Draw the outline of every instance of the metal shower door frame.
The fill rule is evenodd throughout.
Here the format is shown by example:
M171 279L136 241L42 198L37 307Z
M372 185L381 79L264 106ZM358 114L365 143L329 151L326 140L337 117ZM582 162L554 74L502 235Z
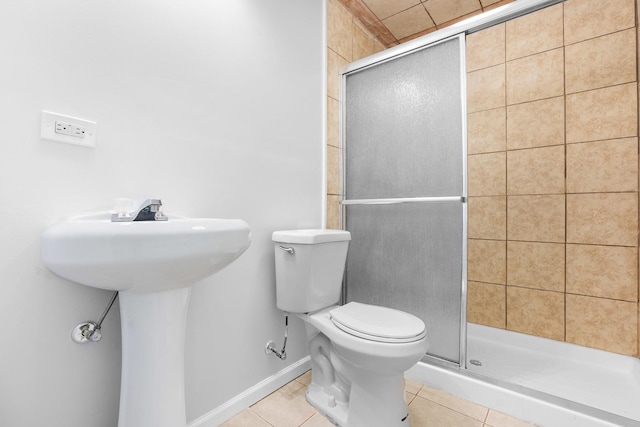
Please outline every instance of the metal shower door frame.
M346 91L346 77L353 72L380 64L437 44L456 37L460 37L461 61L461 74L463 116L462 120L463 130L463 166L464 170L463 191L461 198L463 202L463 212L462 281L460 339L460 359L458 364L454 364L446 360L427 355L422 359L447 365L455 365L466 369L467 327L466 315L467 303L467 197L467 145L466 136L467 132L466 65L466 52L465 37L469 34L564 1L565 0L519 0L470 18L445 28L351 63L341 68L339 72L341 76L340 85L340 138L341 144L340 157L342 180L342 189L346 188L344 171L345 167L344 148L346 144L344 128L345 119L344 98ZM340 200L340 215L342 225L346 224L344 206L350 204L349 200ZM402 203L411 201L398 199L392 200L378 199L377 203ZM343 289L343 300L346 295L347 283ZM424 198L423 202L436 201L429 198ZM369 204L375 200L360 200Z
M342 188L346 190L345 158L346 136L344 130L346 111L344 107L346 94L346 81L348 75L424 50L458 38L459 47L460 69L461 110L462 138L460 142L462 146L461 155L462 171L462 194L449 196L372 199L348 199L342 197L340 203L340 212L343 228L346 226L346 210L343 206L366 204L435 203L462 202L462 252L460 308L461 312L459 338L459 361L453 362L433 355L425 354L424 358L432 359L439 363L450 364L461 367L465 367L466 355L466 337L467 323L466 318L467 270L467 203L468 199L467 190L467 163L466 118L467 114L466 89L466 54L465 33L460 33L455 35L430 41L417 47L411 46L381 60L376 61L350 69L355 63L340 70L341 76L340 130L341 148L340 153ZM343 290L343 301L346 301L346 293L348 285L346 275Z

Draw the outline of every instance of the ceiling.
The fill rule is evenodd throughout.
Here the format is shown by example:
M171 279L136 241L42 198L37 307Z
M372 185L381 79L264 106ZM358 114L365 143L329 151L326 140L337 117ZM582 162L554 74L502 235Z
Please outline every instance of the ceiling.
M442 28L472 16L505 4L510 3L515 0L339 0L352 14L356 16L379 41L387 47L391 47Z

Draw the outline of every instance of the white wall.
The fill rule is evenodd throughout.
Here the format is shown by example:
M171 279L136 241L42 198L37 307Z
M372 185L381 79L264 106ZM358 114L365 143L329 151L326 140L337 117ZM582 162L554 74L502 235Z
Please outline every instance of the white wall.
M188 323L186 383L188 421L202 416L239 393L305 355L306 349L302 324L292 322L287 363L264 355L263 347L270 338L282 343L282 316L275 306L271 232L277 229L321 226L323 193L324 1L312 0L179 0L2 0L0 7L0 222L0 426L114 427L117 422L120 364L120 336L117 304L103 325L103 341L83 346L70 341L70 331L79 322L100 317L111 293L64 281L48 271L39 257L39 238L44 228L61 217L110 207L112 198L143 195L162 197L166 212L191 216L242 218L252 226L252 242L250 249L234 264L216 276L194 286ZM42 109L99 122L97 148L93 149L45 141L38 137Z

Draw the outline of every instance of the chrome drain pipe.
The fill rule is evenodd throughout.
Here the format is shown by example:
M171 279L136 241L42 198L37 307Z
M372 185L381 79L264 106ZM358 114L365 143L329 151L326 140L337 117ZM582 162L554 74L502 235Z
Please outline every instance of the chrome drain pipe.
M268 355L272 353L282 360L286 360L286 350L285 352L287 340L288 326L288 312L284 312L285 319L284 340L282 350L277 350L276 345L274 341L269 341L266 345L264 353Z

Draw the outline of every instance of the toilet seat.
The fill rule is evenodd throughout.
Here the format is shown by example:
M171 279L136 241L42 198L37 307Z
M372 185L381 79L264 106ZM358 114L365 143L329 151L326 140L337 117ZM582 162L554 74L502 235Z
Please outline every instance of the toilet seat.
M425 337L426 329L423 321L415 316L405 312L385 307L353 302L333 309L329 312L333 324L344 332L366 340L388 343L406 343L418 341Z

